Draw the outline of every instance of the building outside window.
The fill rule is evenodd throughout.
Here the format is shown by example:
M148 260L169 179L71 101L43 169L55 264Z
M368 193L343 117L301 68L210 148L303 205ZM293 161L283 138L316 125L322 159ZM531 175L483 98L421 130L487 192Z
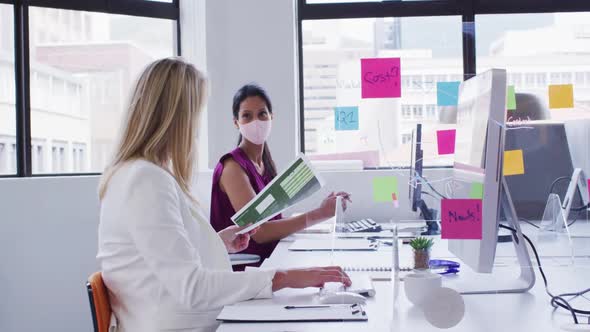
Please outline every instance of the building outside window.
M433 158L436 151L435 135L437 128L447 128L436 120L436 88L437 82L445 82L452 78L462 78L462 25L460 16L420 17L302 20L302 53L303 97L304 151L310 159L337 159L352 152L363 160L363 164L368 167L408 166L409 160L408 136L417 123L429 119L424 128L425 140L434 144L425 144L425 165L443 165L452 163L451 157ZM369 100L361 98L360 60L364 58L391 58L400 58L402 96L395 99ZM337 131L334 127L334 109L338 106L359 106L359 130ZM318 89L325 86L336 87L332 89ZM374 164L374 155L378 155L378 163ZM431 31L437 31L436 38Z
M44 1L45 8L28 5L28 39L30 111L30 135L45 143L40 145L33 141L29 142L31 162L25 175L67 173L65 172L88 173L102 172L110 158L132 85L140 72L147 64L156 59L175 55L177 51L177 21L171 18L171 12L154 11L156 7L146 1L145 16L110 14L90 6L95 11L71 10L50 7L53 1ZM8 4L0 4L0 137L13 137L16 145L16 102L14 48L14 7ZM15 175L17 170L16 157L17 148L13 159L11 145L5 145L4 158L0 163L0 175ZM113 5L102 10L127 12L126 8L113 1ZM87 4L81 2L78 7L84 8ZM59 142L59 146L51 145L51 142Z

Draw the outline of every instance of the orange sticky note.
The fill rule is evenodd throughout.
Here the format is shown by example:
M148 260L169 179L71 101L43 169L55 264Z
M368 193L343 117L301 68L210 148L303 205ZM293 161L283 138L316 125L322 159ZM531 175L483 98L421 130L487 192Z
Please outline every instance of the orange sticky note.
M510 150L504 152L503 172L504 176L520 175L525 173L524 167L523 150Z
M549 109L574 108L573 86L572 84L565 84L561 85L549 85Z

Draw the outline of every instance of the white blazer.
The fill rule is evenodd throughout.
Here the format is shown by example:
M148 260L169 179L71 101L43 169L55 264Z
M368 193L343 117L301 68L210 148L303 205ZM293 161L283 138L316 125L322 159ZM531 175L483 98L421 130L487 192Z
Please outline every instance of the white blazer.
M126 332L171 331L214 331L217 327L216 316L224 305L254 298L272 297L273 270L252 269L245 272L233 272L225 246L204 215L192 208L190 202L175 180L169 173L152 163L142 160L127 163L117 170L109 182L107 192L101 203L99 231L98 259L100 263L105 284L109 290L110 301L118 324L117 331Z

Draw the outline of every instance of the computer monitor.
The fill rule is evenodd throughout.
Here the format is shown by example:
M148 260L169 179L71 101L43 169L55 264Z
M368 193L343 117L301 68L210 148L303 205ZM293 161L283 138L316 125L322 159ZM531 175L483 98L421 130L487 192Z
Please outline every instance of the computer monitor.
M523 292L531 288L535 279L525 242L522 237L508 188L503 177L503 161L506 109L506 71L501 69L492 69L469 79L461 83L459 93L457 118L455 160L453 175L455 181L469 184L475 182L483 183L482 222L482 240L449 240L449 250L477 273L491 273L495 257L499 224L499 217L501 207L512 223L511 226L517 231L513 242L521 269L520 277L516 280L500 281L497 276L491 276L490 280L478 278L460 286L458 290L465 294L509 292ZM467 198L462 192L452 198Z
M412 205L412 211L416 212L419 208L421 217L424 219L427 225L427 230L421 234L424 235L436 235L440 234L440 228L436 219L438 214L436 210L428 207L426 203L422 198L422 184L424 180L423 175L423 161L422 138L422 124L417 124L415 129L412 132L411 158L409 184L409 198Z
M505 141L505 150L522 150L525 163L525 173L506 178L518 217L534 221L538 221L542 219L550 190L553 184L553 193L559 194L563 202L564 200L575 165L572 164L572 155L570 155L570 148L577 149L573 144L568 147L568 140L563 122L547 121L532 121L525 124L515 123L508 123ZM582 191L575 189L572 204L573 208L583 206ZM576 213L570 213L568 219L576 219ZM552 184L559 178L566 178L566 180ZM579 144L583 149L587 149L586 144Z

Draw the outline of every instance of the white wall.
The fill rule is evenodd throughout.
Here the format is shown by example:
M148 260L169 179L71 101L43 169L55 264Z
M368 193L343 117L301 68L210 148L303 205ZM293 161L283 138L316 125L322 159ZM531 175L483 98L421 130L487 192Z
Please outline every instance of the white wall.
M0 277L0 331L92 331L92 325L85 285L86 278L99 268L95 258L97 246L98 202L96 197L97 177L66 178L0 179Z
M208 107L209 141L209 164L212 169L220 157L236 146L238 133L233 124L231 107L233 94L243 85L252 82L256 82L266 89L272 101L274 114L273 131L269 143L278 168L285 167L294 157L298 149L296 144L298 111L297 102L295 66L296 60L295 13L293 0L211 0L206 2L207 69L211 82L211 93Z

